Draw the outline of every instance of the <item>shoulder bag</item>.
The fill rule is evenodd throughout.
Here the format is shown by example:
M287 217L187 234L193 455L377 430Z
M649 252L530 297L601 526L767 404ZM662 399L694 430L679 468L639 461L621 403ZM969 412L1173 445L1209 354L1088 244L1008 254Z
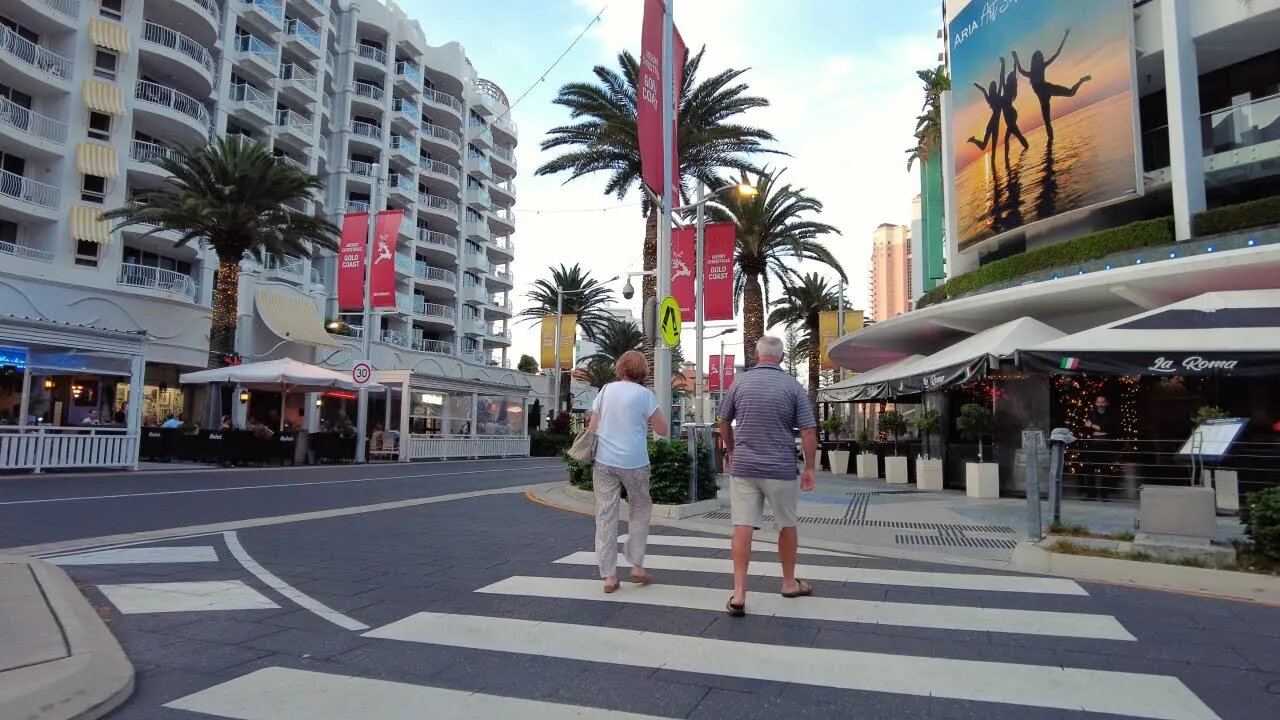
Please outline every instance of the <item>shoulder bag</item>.
M593 464L595 460L597 441L597 433L590 428L590 421L586 426L574 441L568 451L568 456L574 461L585 464ZM604 388L602 388L598 397L600 410L598 414L602 414L604 409L603 400Z

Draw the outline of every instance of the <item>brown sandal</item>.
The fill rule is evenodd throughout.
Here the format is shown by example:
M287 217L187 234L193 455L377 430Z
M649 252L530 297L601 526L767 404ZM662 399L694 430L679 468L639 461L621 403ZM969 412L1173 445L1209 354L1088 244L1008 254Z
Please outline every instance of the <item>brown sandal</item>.
M798 586L796 591L790 593L786 592L781 593L784 598L796 598L810 596L813 592L812 586L803 580L797 580Z
M603 589L606 594L610 594L616 591L620 588L620 580L615 579L611 582L606 582Z
M733 617L741 617L745 616L745 602L741 605L737 605L732 602L732 594L726 604L726 610L727 614Z
M643 586L649 586L652 582L652 577L647 573L640 575L631 574L629 577L629 582Z

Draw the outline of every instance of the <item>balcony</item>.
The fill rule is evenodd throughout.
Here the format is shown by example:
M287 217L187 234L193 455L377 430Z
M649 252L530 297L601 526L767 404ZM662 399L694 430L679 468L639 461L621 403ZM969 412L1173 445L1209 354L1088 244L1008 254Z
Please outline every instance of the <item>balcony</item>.
M387 55L385 51L375 46L360 43L356 45L357 52L356 57L361 61L385 70L387 63Z
M20 36L6 26L0 25L0 55L20 70L35 78L50 84L59 89L67 89L72 71L72 60L39 46Z
M314 133L314 121L303 116L297 112L285 109L277 111L277 134L282 137L286 134L291 135L304 147L308 147L312 144L311 139Z
M490 326L486 328L486 341L492 342L509 344L512 339L511 331L504 330L499 326Z
M489 227L487 222L482 219L468 219L466 222L466 233L468 237L483 243L489 241L491 236Z
M385 92L382 87L374 84L362 81L356 81L354 84L354 97L360 99L364 104L382 109L385 96Z
M488 356L483 350L476 348L470 348L461 350L461 356L466 360L475 364L488 366L494 364Z
M509 300L504 300L498 295L490 297L485 309L501 313L510 315L514 312L512 304Z
M513 241L508 237L493 237L491 247L500 253L514 259L515 253Z
M280 91L303 102L308 103L313 101L319 88L317 77L309 71L298 65L291 63L287 63L280 66L279 71L280 81L279 85Z
M470 173L484 178L491 178L493 174L492 166L489 160L481 153L470 150L468 152L468 164Z
M424 338L415 338L412 342L411 349L423 352L433 353L447 355L453 355L454 351L454 347L452 343L444 341Z
M139 265L125 262L121 268L117 281L120 286L143 289L165 293L193 302L197 302L198 290L195 280L190 276L174 271L148 266Z
M247 113L237 113L237 117L244 119L264 121L269 125L277 121L274 102L268 94L248 84L232 84L229 89L229 100L236 105L232 108L248 111Z
M457 98L451 95L429 88L423 88L423 94L424 98L427 102L439 107L447 109L456 115L461 118L463 114L463 107L461 101Z
M495 201L505 205L510 205L514 203L516 199L516 194L515 185L513 181L508 180L499 182L493 181L489 181L489 190L492 195L496 196Z
M406 333L394 330L383 330L379 341L387 344L406 349L410 348L410 338Z
M396 152L405 158L411 160L416 156L417 146L416 142L411 138L395 133L391 133L389 140L389 147L392 152Z
M79 17L80 5L79 0L37 0L38 4L51 11L48 14L71 28L75 28Z
M292 166L306 172L311 173L308 164L295 159L287 155L276 155L276 160L281 163ZM316 271L313 267L313 273Z
M353 121L352 126L353 138L359 139L363 138L375 145L381 145L383 137L383 130L380 126L362 121Z
M29 247L19 243L0 240L0 253L10 255L15 257L38 262L49 263L53 262L54 256L52 252Z
M318 56L322 46L322 39L319 31L309 25L305 21L291 17L284 23L284 37L286 41L295 41L305 49L309 48L313 55Z
M156 172L167 176L167 171L154 163L157 158L166 158L176 161L180 161L182 156L177 150L160 144L134 139L131 143L129 156L131 160L144 164Z
M55 146L64 144L67 136L67 124L27 109L12 102L8 98L0 97L0 129L12 134L20 141L34 149L43 149L49 152L59 152Z
M429 249L437 249L456 256L458 241L454 236L424 228L418 228L418 232L417 236L419 243Z
M461 297L464 303L478 305L482 306L488 303L489 294L483 283L473 282L465 282L462 288Z
M349 200L345 205L344 212L350 213L361 212L370 212L371 206L369 202L363 201L353 201Z
M222 10L216 0L178 0L180 4L185 4L190 6L192 10L209 22L209 26L213 33L212 40L216 41L222 32ZM204 32L192 27L191 32L200 32L203 37Z
M456 186L460 181L460 172L458 168L438 160L426 158L419 158L419 168L425 173L437 177L452 181Z
M395 70L396 80L405 83L414 93L419 92L422 85L422 76L419 70L414 66L408 62L400 61L395 64Z
M207 138L211 132L211 122L209 112L203 103L179 91L149 81L137 80L135 86L135 99L152 106L156 106L172 112L174 116L197 127L202 137ZM269 108L267 118L271 117ZM139 106L139 110L146 109Z
M505 113L494 120L490 126L502 141L515 145L518 141L518 126L511 118L509 114Z
M420 123L421 114L418 105L409 99L401 98L394 98L392 104L393 120L403 120L409 123L410 127L417 128Z
M1230 107L1202 113L1200 127L1205 175L1212 175L1212 184L1219 185L1264 177L1275 173L1273 166L1280 153L1280 94L1252 99ZM1168 126L1163 126L1143 132L1143 155L1145 167L1154 168L1147 172L1148 183L1158 185L1169 182L1171 178Z
M504 235L509 235L515 232L515 228L514 213L508 208L491 210L489 215L493 224L497 226L494 231L499 234Z
M419 280L442 285L452 288L456 287L456 281L457 277L455 272L442 268L434 267L423 261L416 261L414 264L414 277Z
M491 158L503 175L514 175L517 169L514 151L500 146L494 146L490 151Z
M392 192L411 202L416 194L416 187L413 179L409 176L396 173L392 173L388 175L388 180L387 184L390 192Z
M375 178L376 165L367 162L355 160L350 160L348 166L349 172L353 175L368 178Z
M419 193L418 202L420 208L429 209L457 221L458 205L455 201L445 198L425 193Z
M510 287L514 285L514 279L512 273L508 270L499 270L495 269L488 275L500 284Z
M435 141L443 145L457 154L461 145L461 136L457 133L447 128L429 123L425 122L420 125L424 138Z
M474 185L468 184L466 191L466 200L469 205L476 206L484 209L488 209L492 207L492 202L489 192L482 187L478 187ZM488 238L488 229L486 226L485 231L485 237Z
M248 12L241 13L240 17L254 24L263 29L274 31L279 30L284 19L283 6L276 0L242 0L243 5L248 6Z
M465 334L477 336L484 336L486 329L483 319L478 315L467 315L465 314L458 323L458 329Z
M394 269L396 273L402 274L407 277L412 276L414 272L414 261L412 257L396 252L394 262Z
M414 314L426 318L435 318L440 319L452 324L456 316L456 312L453 306L424 302L414 309Z
M215 72L215 65L211 53L202 44L182 33L167 27L149 21L144 23L142 36L144 49L148 46L163 49L165 54L193 67L212 89Z
M278 72L279 58L279 51L253 35L236 35L232 47L238 59L246 62L239 67L256 70L259 76L265 78L275 78Z
M471 122L469 139L480 147L487 149L493 147L493 136L491 131L484 123L476 122Z
M474 270L478 273L484 273L488 271L490 266L487 257L481 253L466 251L464 254L464 264L466 268Z

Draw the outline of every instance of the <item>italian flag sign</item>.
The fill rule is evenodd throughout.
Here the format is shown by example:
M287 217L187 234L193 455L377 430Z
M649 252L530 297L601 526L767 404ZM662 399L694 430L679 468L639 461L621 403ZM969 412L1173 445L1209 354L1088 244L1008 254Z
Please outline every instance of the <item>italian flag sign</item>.
M1075 370L1079 368L1080 362L1079 358L1069 357L1063 357L1060 362L1060 369L1067 370Z

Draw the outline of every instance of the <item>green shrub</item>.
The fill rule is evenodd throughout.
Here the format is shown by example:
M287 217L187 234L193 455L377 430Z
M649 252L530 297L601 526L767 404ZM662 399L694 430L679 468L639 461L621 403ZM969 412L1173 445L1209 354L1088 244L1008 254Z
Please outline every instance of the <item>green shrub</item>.
M1175 239L1172 217L1163 217L1157 219L1142 221L1085 235L1059 243L1034 249L996 261L954 278L922 296L917 303L917 309L995 284L1010 281L1038 272L1067 267L1106 257L1112 254L1173 243Z
M878 426L880 430L893 438L895 455L897 454L898 448L898 442L901 436L907 433L909 425L902 413L896 410L892 410L879 413Z
M941 421L942 417L940 411L936 409L930 408L922 411L916 421L916 427L922 439L922 450L926 459L930 458L929 447L929 441L932 435L941 430Z
M652 501L656 504L685 504L689 502L688 486L692 470L692 463L689 457L687 443L677 440L655 439L649 441L648 448L651 469L650 488ZM718 491L710 447L704 442L699 442L697 453L699 463L707 470L700 475L697 490L699 500L715 498ZM563 453L571 485L586 491L593 490L592 476L593 465L576 462Z
M592 477L593 465L578 462L568 457L567 453L562 456L566 462L570 484L583 490L591 491L593 488Z
M1280 487L1273 487L1262 491L1249 494L1241 510L1241 518L1246 534L1250 538L1258 552L1271 559L1280 559Z
M534 429L530 435L530 455L534 457L556 457L562 455L572 444L574 438L571 434L564 432L558 432L539 429Z
M1223 419L1228 417L1228 413L1219 407L1206 405L1198 408L1196 412L1192 415L1191 419L1194 424L1198 425L1211 420Z
M983 462L983 439L991 436L994 430L994 418L991 410L981 404L971 403L961 406L960 415L956 421L956 425L963 438L970 440L976 440L978 444L978 463Z
M821 421L821 428L829 437L833 436L837 437L843 429L845 423L844 418L838 415L832 415Z
M1196 215L1193 219L1193 234L1198 237L1218 234L1276 224L1280 224L1280 195L1254 201L1231 205L1205 211Z

